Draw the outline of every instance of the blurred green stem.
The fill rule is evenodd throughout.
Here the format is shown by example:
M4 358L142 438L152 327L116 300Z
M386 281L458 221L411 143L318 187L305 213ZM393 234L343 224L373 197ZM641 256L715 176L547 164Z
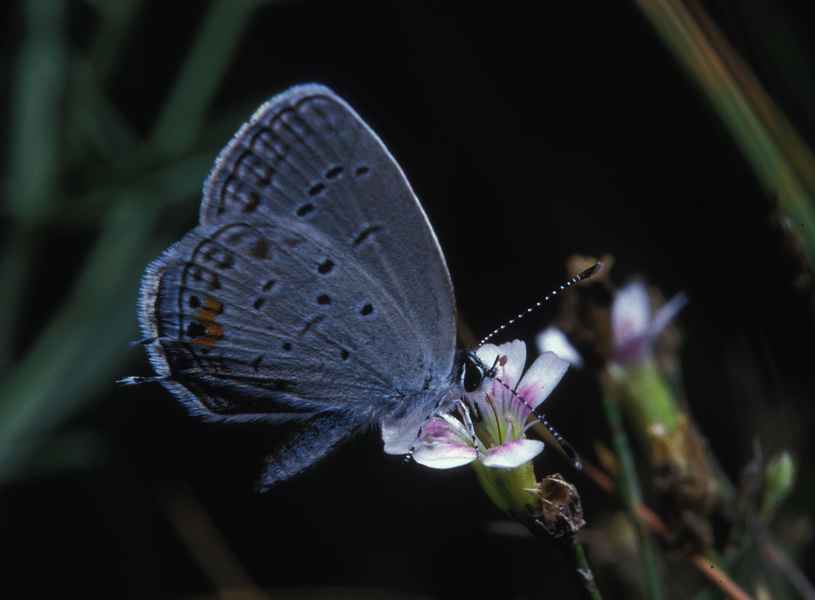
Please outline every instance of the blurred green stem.
M614 448L620 463L620 472L616 479L616 489L631 519L636 525L640 546L640 553L643 566L648 593L648 597L654 600L662 600L664 596L656 555L655 541L653 536L643 524L637 514L637 505L643 504L642 497L631 448L623 426L623 419L617 400L608 393L604 398L604 407L612 432Z
M645 432L652 424L661 424L669 433L676 430L679 418L677 406L672 393L653 359L649 358L623 369L612 364L610 369L615 385L615 398L624 409L626 414L637 426L636 430L642 434L642 442L649 443Z

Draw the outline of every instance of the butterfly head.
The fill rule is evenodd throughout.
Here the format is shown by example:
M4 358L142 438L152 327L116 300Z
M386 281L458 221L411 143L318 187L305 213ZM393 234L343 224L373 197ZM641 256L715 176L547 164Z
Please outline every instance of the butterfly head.
M470 393L477 391L486 380L495 378L502 357L498 357L492 365L487 365L473 350L467 349L460 352L457 363L457 380L463 388L465 392Z

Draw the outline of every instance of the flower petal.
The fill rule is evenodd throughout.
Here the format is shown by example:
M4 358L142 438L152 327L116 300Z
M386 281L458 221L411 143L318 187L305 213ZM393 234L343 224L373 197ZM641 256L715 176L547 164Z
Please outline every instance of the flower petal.
M536 338L536 344L539 352L542 353L549 351L555 352L561 358L567 361L575 367L582 368L584 362L577 349L572 346L565 334L556 327L550 326L540 332Z
M670 321L687 302L687 296L681 292L664 305L653 315L647 288L642 281L636 281L617 290L612 308L612 325L614 341L614 361L624 366L644 359L651 350L653 343Z
M435 417L428 422L423 429L421 438L421 442L432 443L439 441L464 445L472 445L472 438L467 428L463 423L450 413L444 413Z
M517 388L517 392L532 409L537 408L548 396L560 381L568 369L569 363L553 352L546 352L539 356L527 371Z
M617 290L613 303L611 316L612 320L612 327L615 347L625 345L637 338L641 338L647 334L649 327L651 310L646 285L641 281L635 281Z
M650 339L655 340L661 334L663 330L668 324L678 313L688 301L687 295L683 292L679 292L669 301L662 306L655 314L650 324L649 331Z
M423 423L427 420L427 415L420 411L415 410L398 419L383 420L381 424L381 433L384 444L384 451L388 454L398 455L403 454L407 454L416 441Z
M438 469L449 469L465 465L472 462L477 458L478 454L475 448L454 443L437 442L431 443L420 442L414 450L412 456L416 462L425 466Z
M507 442L496 447L489 449L486 456L482 461L484 466L496 468L515 468L531 460L541 452L544 447L544 443L538 440L526 439L520 439Z
M486 344L477 350L477 355L484 363L490 369L499 357L507 356L507 359L504 365L499 365L496 377L505 383L508 387L513 387L521 378L526 361L526 344L519 339L496 346L492 344ZM495 382L495 385L503 388L500 383Z

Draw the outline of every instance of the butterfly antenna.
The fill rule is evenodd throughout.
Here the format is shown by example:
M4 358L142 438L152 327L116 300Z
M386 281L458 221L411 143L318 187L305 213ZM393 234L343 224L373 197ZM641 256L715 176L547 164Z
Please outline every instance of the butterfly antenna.
M134 385L138 385L146 383L151 383L164 381L170 378L166 376L149 376L145 377L141 376L128 376L116 381L117 384L123 386Z
M476 348L476 350L482 346L500 332L520 319L533 311L562 291L576 283L589 278L595 275L603 268L603 262L598 262L591 267L585 270L572 279L561 285L559 289L554 290L544 298L515 317L499 327L480 341Z
M539 415L533 411L533 413L539 421L549 432L555 439L569 459L572 463L575 469L582 470L582 463L576 451L554 428L551 424L549 424L544 415Z

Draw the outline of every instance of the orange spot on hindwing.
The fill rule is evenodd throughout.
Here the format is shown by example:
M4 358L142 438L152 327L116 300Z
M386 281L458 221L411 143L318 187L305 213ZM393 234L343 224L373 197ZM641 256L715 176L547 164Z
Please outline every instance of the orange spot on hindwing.
M195 314L197 321L193 321L187 326L186 333L193 343L208 346L215 346L223 338L224 332L218 323L216 323L216 319L223 311L223 305L211 296L207 296L204 305L197 310Z

